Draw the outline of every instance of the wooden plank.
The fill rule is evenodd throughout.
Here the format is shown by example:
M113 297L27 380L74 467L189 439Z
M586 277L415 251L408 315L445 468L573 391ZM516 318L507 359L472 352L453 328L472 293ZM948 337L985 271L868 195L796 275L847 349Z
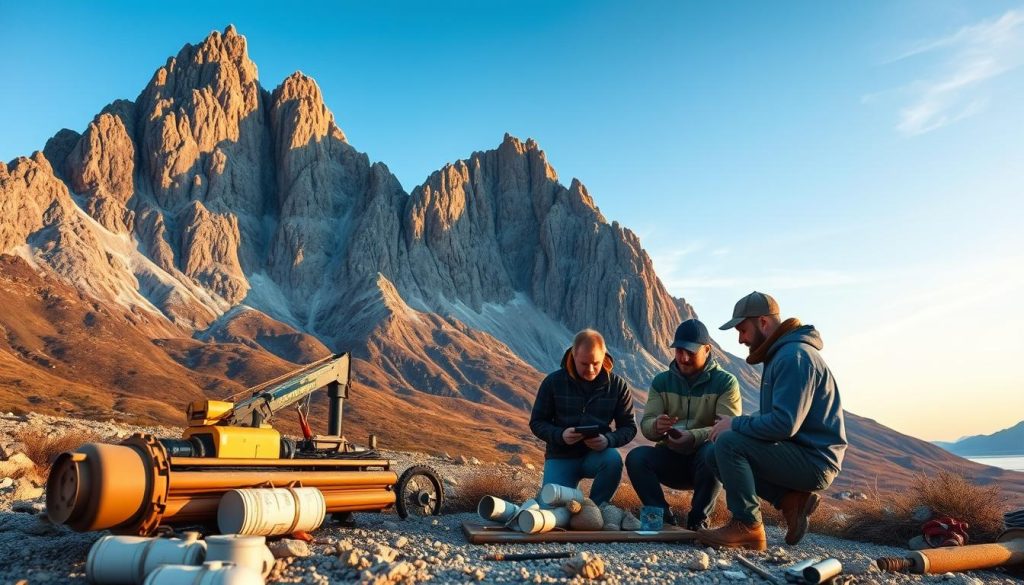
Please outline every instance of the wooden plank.
M464 535L471 544L504 543L550 543L615 542L687 542L695 540L696 532L677 527L669 526L657 532L621 531L577 531L558 529L546 533L528 534L510 530L499 524L483 524L471 522L463 522L462 526Z

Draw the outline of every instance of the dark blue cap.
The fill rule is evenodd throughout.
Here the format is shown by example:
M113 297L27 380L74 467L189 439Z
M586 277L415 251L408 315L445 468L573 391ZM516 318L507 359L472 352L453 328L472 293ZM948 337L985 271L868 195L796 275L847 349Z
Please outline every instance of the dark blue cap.
M706 327L702 322L696 319L690 319L681 323L676 330L673 342L670 347L675 348L682 348L695 354L704 345L710 345L712 340Z

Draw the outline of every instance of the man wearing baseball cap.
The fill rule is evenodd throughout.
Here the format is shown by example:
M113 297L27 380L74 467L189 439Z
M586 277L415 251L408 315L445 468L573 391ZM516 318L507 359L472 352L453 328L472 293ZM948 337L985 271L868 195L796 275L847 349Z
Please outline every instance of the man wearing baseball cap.
M711 430L710 438L714 443L714 455L710 460L725 489L728 508L732 514L732 521L719 529L698 531L698 539L707 544L764 550L767 544L757 497L763 498L782 511L787 523L786 544L796 545L808 530L808 518L817 507L820 497L816 492L828 487L840 471L847 443L842 406L836 381L819 352L823 345L817 329L794 318L781 320L778 303L769 295L755 291L736 302L732 318L721 329L736 328L740 343L750 347L749 364L763 364L759 413L733 417L721 416Z
M626 467L631 482L643 505L661 507L667 523L677 522L665 498L662 485L677 489L693 489L692 505L686 519L686 527L693 530L705 527L722 487L709 464L708 457L713 451L708 438L716 415L733 416L740 414L741 402L738 382L734 376L720 367L712 354L711 338L704 324L693 318L679 324L671 346L676 354L668 370L657 375L652 382L640 427L644 437L656 442L657 446L641 446L630 451L626 459Z

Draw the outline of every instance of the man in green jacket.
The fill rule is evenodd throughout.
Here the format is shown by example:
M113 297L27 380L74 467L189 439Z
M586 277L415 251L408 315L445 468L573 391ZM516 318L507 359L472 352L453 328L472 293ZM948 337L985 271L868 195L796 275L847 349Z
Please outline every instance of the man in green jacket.
M711 354L711 338L704 324L693 318L682 323L677 329L671 346L675 351L675 357L668 370L656 376L652 382L641 425L643 435L658 445L636 447L627 455L626 468L632 485L644 505L664 508L665 522L675 524L676 520L667 503L661 485L678 489L693 489L692 505L686 519L687 529L696 530L707 526L707 521L714 508L721 486L710 466L708 456L712 451L708 438L716 416L735 416L740 414L741 402L738 382L734 376L721 368Z

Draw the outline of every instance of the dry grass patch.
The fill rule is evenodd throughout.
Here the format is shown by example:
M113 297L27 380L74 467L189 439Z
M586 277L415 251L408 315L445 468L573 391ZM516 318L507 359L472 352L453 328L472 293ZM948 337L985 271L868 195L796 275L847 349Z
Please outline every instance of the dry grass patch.
M477 512L477 506L482 498L486 496L493 496L516 504L520 504L527 499L535 497L539 488L535 484L518 481L496 474L477 476L467 480L456 487L447 499L446 511L451 513L470 512Z
M17 441L21 443L24 454L35 464L37 472L41 477L45 477L57 456L63 452L73 450L86 443L100 441L100 436L93 431L75 430L49 435L42 431L33 428L25 427L16 432L14 436Z
M959 473L942 471L934 475L918 475L909 489L894 493L874 493L865 501L824 502L812 519L812 530L848 539L900 546L905 546L909 539L920 534L922 522L911 519L914 511L923 506L933 511L935 517L950 516L967 522L969 526L967 530L971 543L993 542L1003 528L1003 514L1007 508L1007 500L998 485L978 486Z

